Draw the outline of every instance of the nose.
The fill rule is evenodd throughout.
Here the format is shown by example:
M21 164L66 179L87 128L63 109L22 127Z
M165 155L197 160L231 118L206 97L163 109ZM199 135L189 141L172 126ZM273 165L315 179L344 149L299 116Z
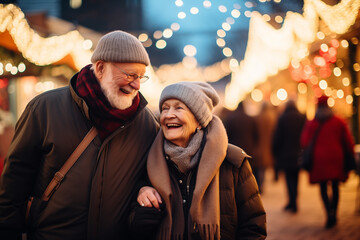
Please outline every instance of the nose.
M166 112L165 117L166 118L172 118L176 117L176 115L173 109L174 108L168 108L170 109Z
M130 85L130 86L136 90L139 90L140 88L140 79L138 78L128 84Z

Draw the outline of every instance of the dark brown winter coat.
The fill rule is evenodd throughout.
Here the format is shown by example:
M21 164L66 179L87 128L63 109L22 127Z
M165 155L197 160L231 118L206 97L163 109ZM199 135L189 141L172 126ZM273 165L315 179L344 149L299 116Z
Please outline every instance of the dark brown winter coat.
M98 135L87 148L67 174L59 188L53 195L42 213L33 215L31 221L30 237L34 239L70 240L93 239L127 239L126 224L130 201L136 183L145 171L146 156L158 129L158 125L150 110L146 108L146 100L141 96L139 108L133 120L126 123L101 142ZM20 232L23 227L23 213L21 207L30 195L40 198L55 172L59 170L62 165L92 126L89 120L89 109L85 102L76 94L74 87L75 75L71 81L70 86L58 89L39 95L30 102L16 125L16 133L5 161L5 169L0 181L0 234L1 238L12 232Z

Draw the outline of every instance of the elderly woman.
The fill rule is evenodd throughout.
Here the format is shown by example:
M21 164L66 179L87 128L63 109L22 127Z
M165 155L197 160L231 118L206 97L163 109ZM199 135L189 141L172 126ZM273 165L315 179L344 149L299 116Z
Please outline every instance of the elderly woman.
M150 187L142 187L137 198L139 212L132 216L132 227L135 232L143 232L147 229L156 233L156 239L223 239L266 239L266 215L260 197L258 187L247 158L249 157L242 149L228 143L226 131L221 120L216 116L212 114L212 109L219 103L219 97L216 92L209 84L200 82L180 82L166 87L163 91L160 98L160 120L161 128L150 150L147 164L148 176L151 184L157 191ZM151 214L143 214L147 207L154 209L153 221L151 221ZM155 219L159 219L159 224L155 227L146 228L146 223L152 224L157 221ZM163 210L157 210L159 202L164 206ZM165 217L158 212L166 211ZM143 216L133 217L137 214Z

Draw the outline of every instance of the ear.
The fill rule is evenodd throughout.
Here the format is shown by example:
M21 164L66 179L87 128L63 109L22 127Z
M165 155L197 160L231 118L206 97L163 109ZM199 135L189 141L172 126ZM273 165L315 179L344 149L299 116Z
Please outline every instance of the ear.
M97 61L94 65L94 71L95 75L99 81L101 81L104 73L105 68L104 64L105 65L103 61Z

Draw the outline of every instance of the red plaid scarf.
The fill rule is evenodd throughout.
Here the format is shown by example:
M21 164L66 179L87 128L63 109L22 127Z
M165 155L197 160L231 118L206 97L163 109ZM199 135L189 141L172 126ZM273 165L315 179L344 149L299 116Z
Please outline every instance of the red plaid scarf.
M96 128L98 129L100 138L103 140L114 131L122 125L129 119L134 116L139 105L140 99L139 92L134 99L132 106L124 110L120 110L113 107L111 105L102 91L99 83L94 74L92 70L90 69L91 65L88 65L81 69L77 77L76 85L76 89L78 93L85 101L88 105L90 110L90 116Z

